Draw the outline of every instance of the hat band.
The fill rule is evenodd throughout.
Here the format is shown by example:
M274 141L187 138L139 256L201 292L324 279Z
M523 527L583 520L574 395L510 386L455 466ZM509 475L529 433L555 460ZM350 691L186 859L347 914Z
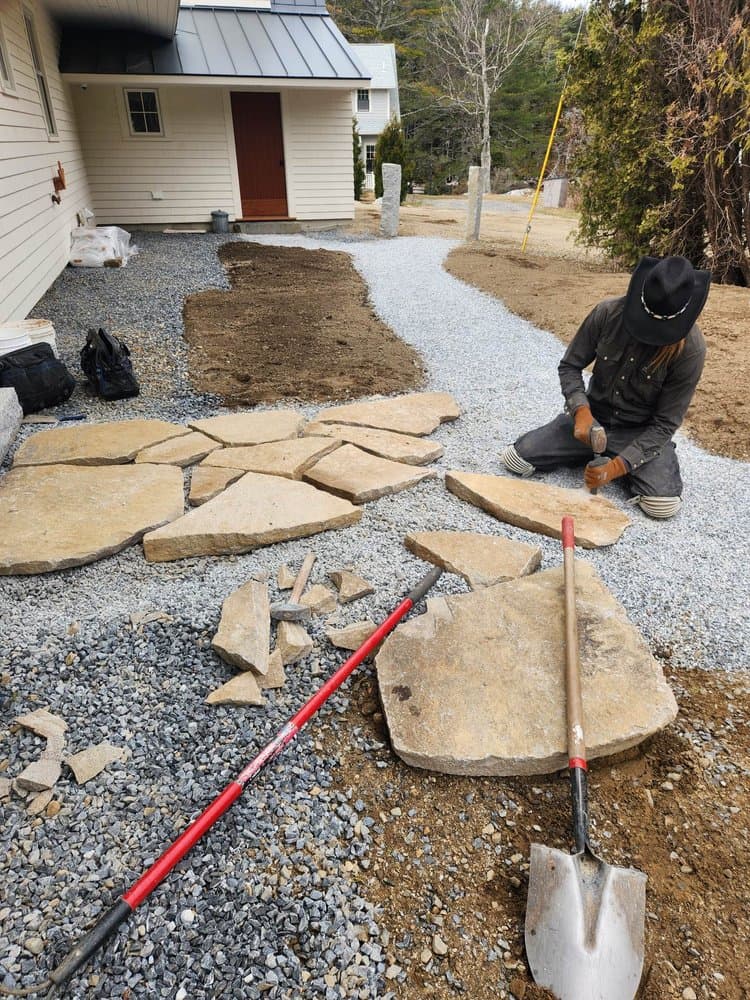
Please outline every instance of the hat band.
M691 300L690 297L682 308L676 313L669 315L660 315L652 311L645 302L644 295L644 289L642 288L640 299L641 299L641 303L645 311L653 318L657 320L671 320L679 316L686 311Z

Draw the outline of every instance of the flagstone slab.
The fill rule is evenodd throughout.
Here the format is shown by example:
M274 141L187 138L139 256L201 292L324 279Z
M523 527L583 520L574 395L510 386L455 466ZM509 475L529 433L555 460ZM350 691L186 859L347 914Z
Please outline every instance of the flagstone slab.
M244 671L208 694L204 701L208 704L226 704L240 706L260 706L266 704L262 694L257 677L249 671Z
M346 444L325 457L304 473L303 479L338 496L345 497L354 503L361 504L408 488L427 478L433 478L437 475L433 469L423 469L381 458L361 450L354 445Z
M345 500L335 497L308 484L279 477L249 472L213 499L192 510L174 522L146 535L144 539L144 552L148 561L166 561L195 556L240 553L277 542L309 536L327 530L346 527L359 521L363 512Z
M363 578L348 570L342 569L329 573L329 577L338 590L338 599L341 604L346 604L374 593L374 588Z
M118 761L123 762L127 757L127 749L109 744L105 741L82 751L65 759L65 763L73 771L77 784L83 784L99 774L111 763Z
M430 532L415 532L405 537L405 547L417 556L465 579L474 590L535 572L541 564L542 553L540 547L500 537L479 533L455 531L434 531Z
M138 453L145 449L189 433L187 427L156 419L137 419L95 424L79 424L35 432L20 446L14 458L14 466L73 464L88 466L123 464L133 461Z
M181 517L184 510L183 476L179 467L151 465L120 465L91 468L75 465L46 465L12 469L0 480L0 575L20 575L49 572L86 564L117 552L140 540L145 532Z
M301 596L299 602L302 606L310 608L311 613L315 615L327 614L334 611L337 606L337 598L335 593L326 586L322 584L314 584L307 589Z
M376 660L379 688L394 749L406 763L432 770L463 775L518 775L548 773L566 767L564 587L561 566L466 594L430 600L427 613L398 626L381 648ZM586 743L590 759L613 754L635 746L667 725L676 717L677 704L660 667L643 639L590 564L576 560L577 601Z
M342 441L321 437L303 437L240 448L231 447L222 449L207 456L202 464L206 466L229 467L300 480L304 472L311 467L321 458L339 448Z
M269 664L267 673L257 677L258 684L261 690L272 689L277 689L283 687L286 682L286 677L282 655L280 650L274 649L269 656Z
M314 648L313 640L302 625L296 622L288 621L280 621L277 628L276 648L273 652L278 652L281 657L283 665L289 665L308 655Z
M199 506L212 499L245 474L245 470L202 465L198 465L192 470L188 502L191 507Z
M224 600L218 629L212 640L212 647L224 661L243 670L252 670L259 674L267 673L269 665L270 627L270 608L267 584L252 580L233 592Z
M211 437L225 445L234 447L255 445L267 442L293 438L299 436L305 423L304 417L292 410L240 412L222 415L190 422L190 427Z
M349 426L339 423L327 423L316 421L307 425L304 430L305 435L334 437L343 442L354 444L364 450L385 458L413 465L426 465L442 456L444 448L439 443L407 434L365 427Z
M421 436L433 432L441 423L457 419L460 415L460 409L454 398L448 393L434 392L423 392L365 402L348 404L322 410L315 417L320 422L363 426Z
M575 518L575 539L577 544L586 548L613 545L632 522L629 517L612 502L599 495L594 495L583 489L575 490L510 477L452 471L446 474L445 483L451 493L485 510L506 523L555 538L561 538L561 518L567 514Z
M135 463L166 464L185 468L203 459L213 451L222 448L220 443L202 433L193 431L142 450L135 457Z
M358 650L376 630L378 626L368 618L359 622L355 622L338 629L327 629L325 633L330 642L337 647L352 651Z

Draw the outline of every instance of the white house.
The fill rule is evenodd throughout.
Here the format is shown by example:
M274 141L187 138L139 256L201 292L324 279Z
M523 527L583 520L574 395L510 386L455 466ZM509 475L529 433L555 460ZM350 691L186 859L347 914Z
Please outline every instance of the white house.
M355 91L369 86L369 75L330 17L323 0L196 0L182 6L173 0L0 0L0 321L24 317L68 261L71 230L86 207L93 210L98 224L170 227L209 226L213 209L227 211L231 220L292 220L314 223L352 218L351 105Z
M392 117L400 118L397 66L394 44L354 44L350 46L371 79L369 84L358 88L353 99L353 110L362 143L362 153L366 170L365 190L374 190L374 160L377 138Z

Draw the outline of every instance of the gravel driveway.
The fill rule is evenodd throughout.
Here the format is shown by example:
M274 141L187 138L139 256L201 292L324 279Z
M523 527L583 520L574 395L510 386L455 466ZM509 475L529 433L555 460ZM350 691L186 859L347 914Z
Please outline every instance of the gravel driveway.
M63 810L53 819L31 820L15 799L1 808L0 979L7 985L31 982L142 870L239 770L344 657L329 650L317 619L318 652L289 670L286 689L269 695L267 710L205 707L204 695L228 677L226 669L208 647L224 596L255 573L274 574L281 561L297 563L311 546L319 553L317 576L351 562L376 586L376 595L342 610L343 622L384 615L424 568L401 544L407 531L444 528L490 531L528 540L528 533L505 526L447 493L440 480L368 505L359 526L238 556L148 565L137 547L99 563L49 576L3 579L0 593L5 642L0 655L0 759L11 776L37 756L43 744L29 733L8 731L11 717L44 705L66 718L70 753L103 739L129 748L130 757L80 788L65 774L55 789ZM245 796L88 968L69 993L72 997L185 997L388 997L388 933L348 872L367 865L368 829L379 824L358 801L328 790L336 761L316 754L316 726L332 726L348 705L344 690ZM562 347L552 336L509 314L499 302L449 277L440 266L452 243L435 239L348 240L266 237L257 242L346 250L367 282L379 316L425 355L432 388L453 392L465 414L434 434L446 447L441 467L496 473L501 446L523 430L549 418L560 404L556 367ZM685 509L673 523L657 524L634 511L633 525L614 548L581 554L595 565L653 647L678 663L711 669L747 668L747 573L750 537L748 465L708 455L683 438L679 447L687 489ZM186 352L180 336L182 300L189 291L227 284L214 254L220 238L137 235L142 251L124 271L65 271L34 312L54 321L63 355L74 370L86 326L105 323L130 342L144 387L141 398L112 406L77 393L66 407L95 419L158 416L178 420L217 412L216 400L193 393L186 379ZM130 614L161 609L175 620L132 629ZM539 538L547 567L559 560L558 543ZM564 470L548 480L576 486L580 477ZM437 589L457 593L463 582L446 575Z

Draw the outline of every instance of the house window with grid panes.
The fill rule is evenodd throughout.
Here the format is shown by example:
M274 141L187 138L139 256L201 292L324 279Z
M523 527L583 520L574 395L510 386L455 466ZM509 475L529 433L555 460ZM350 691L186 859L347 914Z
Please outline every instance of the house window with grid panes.
M370 108L370 91L366 89L357 89L357 112L369 112Z
M0 23L0 91L5 92L14 92L15 89L8 48L5 39L3 31L2 23Z
M57 136L57 129L48 85L34 23L33 16L30 11L24 11L24 20L29 47L32 60L32 65L38 88L41 106L47 131L50 137Z
M152 135L156 136L163 135L163 130L157 92L153 90L126 90L125 95L131 133L135 135Z
M370 173L374 172L375 158L375 144L366 144L365 149L365 162L366 172Z

